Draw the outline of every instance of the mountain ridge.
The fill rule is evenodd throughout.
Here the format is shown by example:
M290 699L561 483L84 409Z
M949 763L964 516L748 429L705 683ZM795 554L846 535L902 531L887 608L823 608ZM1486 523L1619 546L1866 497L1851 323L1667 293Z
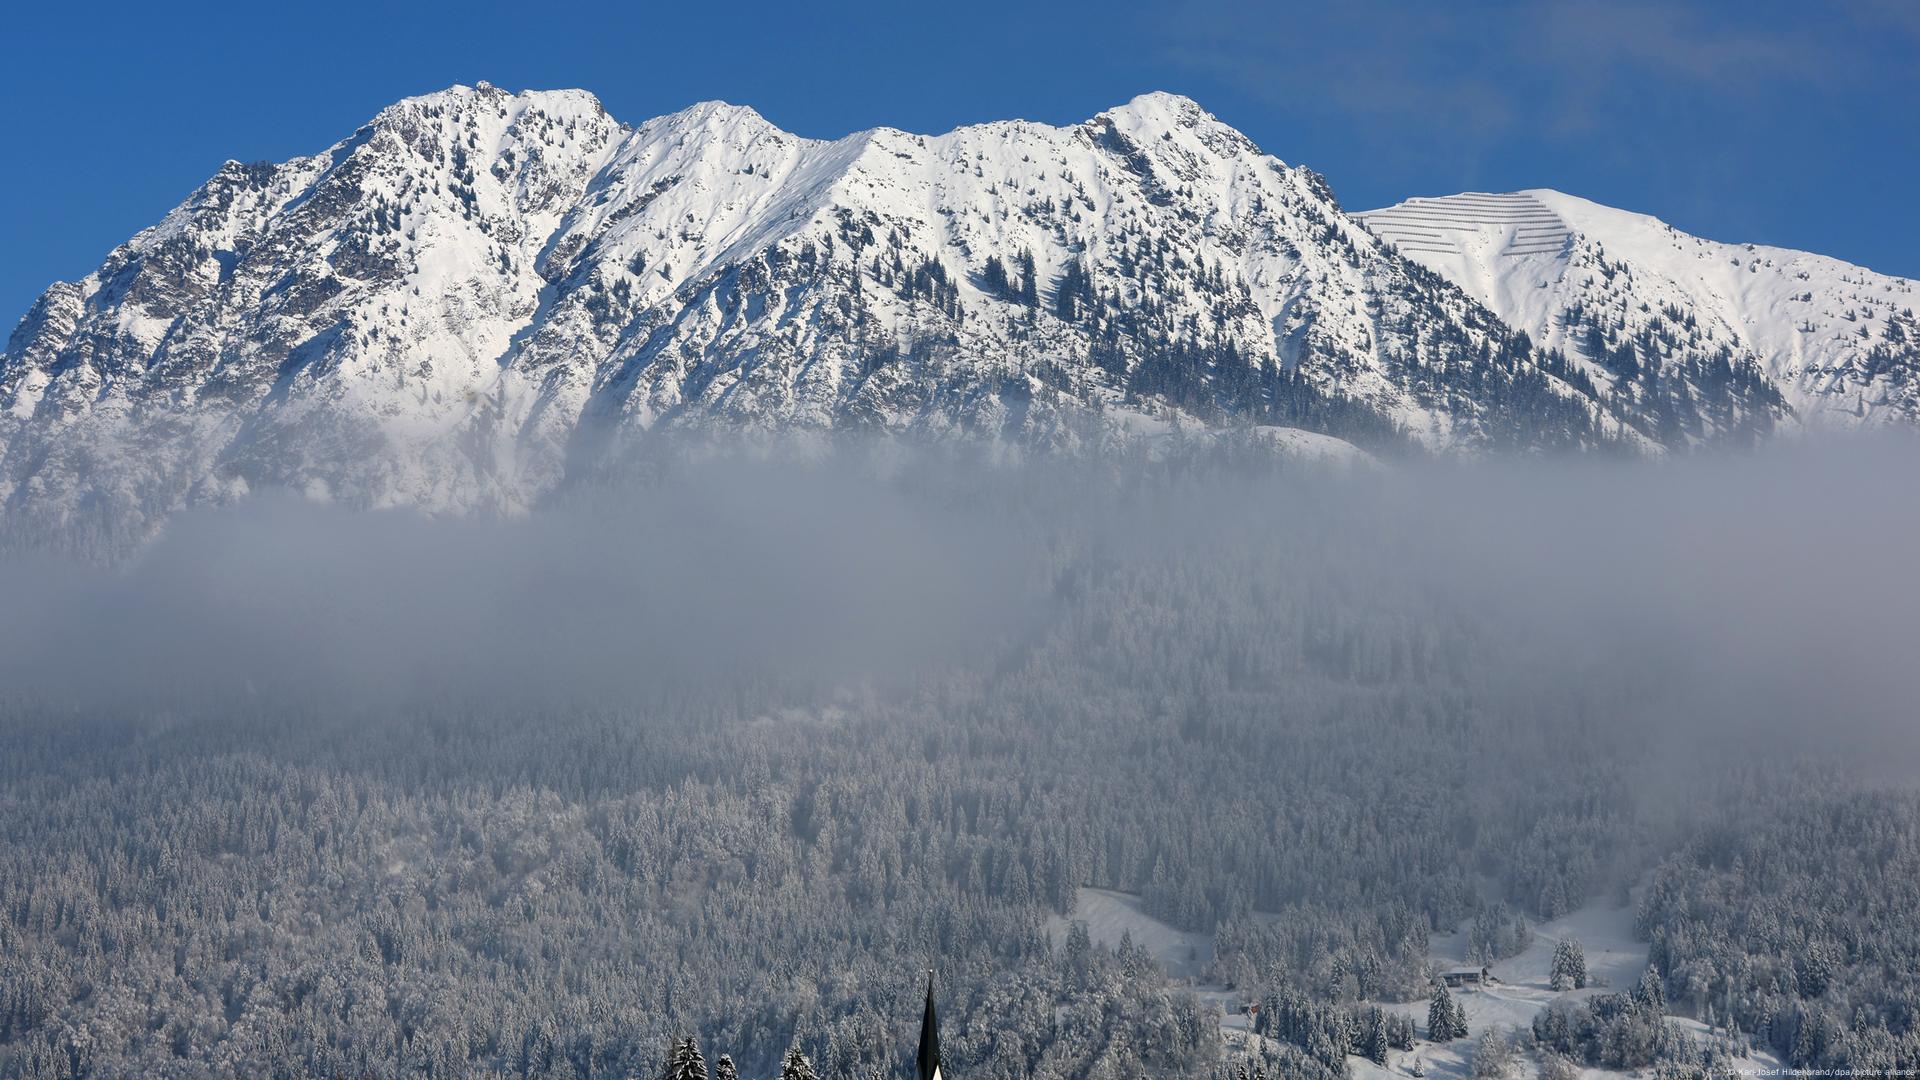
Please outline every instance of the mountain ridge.
M1766 245L1718 242L1690 235L1655 217L1611 207L1549 188L1510 193L1470 192L1436 198L1418 198L1354 216L1416 261L1453 281L1513 325L1549 346L1563 349L1604 385L1631 386L1646 368L1726 346L1736 362L1751 363L1774 385L1798 424L1816 429L1920 424L1920 325L1913 321L1915 283L1822 255ZM1522 238L1550 239L1553 229L1564 243L1520 246Z
M143 536L178 508L276 486L371 507L405 505L446 512L521 512L579 477L617 467L658 432L880 432L928 439L982 438L1033 451L1085 451L1174 429L1302 428L1365 445L1466 451L1673 447L1764 432L1788 414L1755 383L1687 388L1685 405L1657 413L1596 381L1594 364L1536 344L1459 286L1385 243L1341 209L1324 177L1271 156L1187 97L1153 92L1069 126L998 120L930 136L881 127L823 141L785 133L750 107L708 101L628 127L585 91L505 91L482 82L400 100L327 151L277 164L230 162L159 222L121 245L87 278L50 287L17 326L0 358L0 499L9 523Z

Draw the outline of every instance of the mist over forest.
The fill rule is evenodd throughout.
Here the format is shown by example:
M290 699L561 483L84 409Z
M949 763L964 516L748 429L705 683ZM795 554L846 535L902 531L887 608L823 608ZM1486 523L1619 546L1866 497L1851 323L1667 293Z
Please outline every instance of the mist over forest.
M0 568L0 1076L651 1076L683 1036L752 1077L791 1076L797 1049L820 1077L895 1077L906 1067L928 967L942 988L947 1074L955 1078L1340 1076L1362 1065L1492 1070L1503 1052L1548 1070L1582 1067L1720 1076L1742 1062L1876 1071L1920 1066L1920 734L1911 675L1920 629L1909 447L1866 444L1639 463L1547 460L1328 466L1213 450L1126 463L981 463L901 450L678 465L644 484L575 491L526 517L480 520L354 509L271 495L180 516L146 547L111 565L21 551ZM1645 957L1610 986L1570 986L1527 1023L1453 1025L1434 982L1444 941L1471 967L1516 963L1552 927L1613 911ZM1114 904L1185 952L1101 931L1094 903Z

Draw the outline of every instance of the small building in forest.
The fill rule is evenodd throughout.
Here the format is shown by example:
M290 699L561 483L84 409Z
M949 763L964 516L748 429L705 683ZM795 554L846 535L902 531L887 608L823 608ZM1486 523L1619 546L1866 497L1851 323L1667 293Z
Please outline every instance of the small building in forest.
M1453 988L1487 984L1495 981L1488 968L1470 968L1466 967L1443 970L1437 978L1447 986Z

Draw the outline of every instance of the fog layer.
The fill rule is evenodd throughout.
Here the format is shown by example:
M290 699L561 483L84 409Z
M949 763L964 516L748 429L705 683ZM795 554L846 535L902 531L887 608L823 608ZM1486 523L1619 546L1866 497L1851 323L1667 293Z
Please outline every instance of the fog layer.
M1614 683L1642 708L1616 722L1649 725L1676 742L1767 738L1787 749L1855 744L1907 754L1917 742L1910 664L1920 653L1920 511L1901 448L1881 446L1659 465L1491 464L1335 471L1190 465L965 468L928 459L875 468L869 460L689 467L648 487L602 491L517 521L434 520L405 512L360 512L282 497L186 515L128 564L108 569L41 557L0 564L0 685L11 699L141 711L271 693L372 707L447 693L534 704L647 695L679 681L767 675L818 686L931 677L945 664L1012 663L1057 620L1078 579L1110 568L1200 561L1243 567L1246 589L1431 620L1438 612L1498 649L1484 663L1504 689L1550 701L1567 686Z

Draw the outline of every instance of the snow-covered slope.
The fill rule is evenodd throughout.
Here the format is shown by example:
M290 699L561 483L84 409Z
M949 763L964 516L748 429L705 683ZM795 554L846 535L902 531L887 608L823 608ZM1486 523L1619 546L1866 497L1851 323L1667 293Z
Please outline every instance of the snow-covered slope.
M179 506L274 485L363 504L511 512L645 449L656 431L874 431L1000 440L1021 447L1094 448L1168 426L1303 428L1362 443L1404 440L1435 448L1654 445L1659 431L1628 403L1601 399L1588 378L1527 341L1459 289L1401 257L1343 213L1318 175L1280 162L1185 98L1152 93L1072 127L996 122L930 137L882 128L823 143L783 133L750 109L710 102L626 128L583 91L510 93L482 84L400 101L328 152L276 165L230 163L160 223L118 248L85 280L52 286L16 328L0 361L0 498L6 521L138 537Z
M1683 390L1699 399L1730 398L1729 407L1765 410L1766 395L1743 387L1757 370L1801 424L1817 427L1920 423L1920 325L1915 322L1916 282L1876 273L1826 257L1784 249L1702 240L1648 216L1617 210L1549 189L1504 194L1470 193L1408 202L1357 215L1376 235L1461 287L1542 344L1562 349L1587 369L1604 392L1635 396L1642 404Z

